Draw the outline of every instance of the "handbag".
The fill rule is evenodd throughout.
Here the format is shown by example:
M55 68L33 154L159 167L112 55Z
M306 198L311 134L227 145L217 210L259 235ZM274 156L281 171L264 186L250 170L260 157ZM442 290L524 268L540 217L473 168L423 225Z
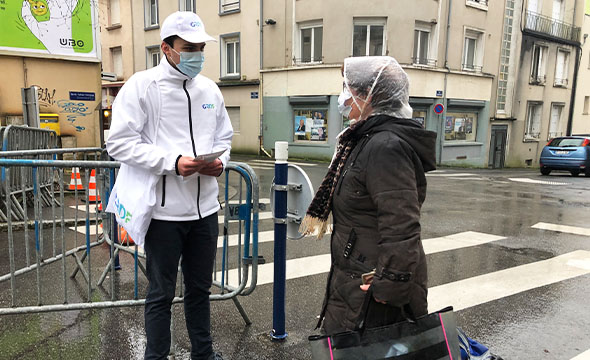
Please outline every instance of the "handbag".
M313 360L335 360L339 359L362 360L394 359L403 360L460 360L461 358L456 327L456 322L452 307L448 307L436 312L419 317L414 317L408 305L401 310L407 320L394 324L372 328L365 328L364 324L369 304L374 301L371 287L366 295L354 330L342 332L330 335L313 335L308 337L311 347Z

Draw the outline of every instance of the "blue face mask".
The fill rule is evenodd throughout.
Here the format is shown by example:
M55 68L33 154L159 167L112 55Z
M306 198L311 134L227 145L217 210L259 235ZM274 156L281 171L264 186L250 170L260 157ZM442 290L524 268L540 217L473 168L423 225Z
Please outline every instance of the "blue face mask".
M202 69L205 58L204 59L204 54L202 51L192 52L178 52L172 48L170 49L180 55L180 63L175 66L184 74L192 78L196 77L200 73Z

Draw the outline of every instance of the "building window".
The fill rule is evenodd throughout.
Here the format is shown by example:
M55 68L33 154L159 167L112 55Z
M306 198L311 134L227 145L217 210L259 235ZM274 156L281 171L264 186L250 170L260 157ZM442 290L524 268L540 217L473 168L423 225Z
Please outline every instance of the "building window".
M117 75L117 80L119 80L123 79L123 69L122 48L120 47L115 47L110 49L112 65L113 72Z
M559 131L564 104L557 104L553 103L551 110L551 115L549 127L548 140L562 135L563 134Z
M587 115L589 114L590 102L590 96L585 96L584 99L583 111L583 115Z
M538 140L540 136L541 123L542 107L542 102L529 102L528 107L526 122L525 133L525 140Z
M463 70L481 72L483 67L483 33L479 31L468 29L466 29L465 34L464 48L463 63Z
M108 4L109 18L109 26L117 25L120 24L120 1L118 0L109 0Z
M160 62L161 55L160 52L160 46L155 45L157 46L154 46L146 47L146 68L148 69L157 66Z
M195 0L179 0L179 10L182 11L186 11L195 12L196 7L195 6Z
M317 63L322 62L322 60L323 27L321 23L308 24L300 25L299 40L299 53L294 62L297 63Z
M539 13L539 11L538 0L528 0L527 5L527 9L529 12L538 13Z
M431 37L432 25L426 23L416 22L414 33L414 40L413 63L415 64L435 66L436 64L436 59L431 54Z
M158 0L143 0L145 1L144 6L145 4L145 27L148 28L154 27L158 26L159 21L158 18Z
M456 140L465 141L476 141L477 113L452 113L448 112L445 121L445 140L450 141Z
M240 10L240 1L238 0L220 0L219 5L219 9L220 7L219 13L222 14L237 12Z
M230 119L234 134L239 134L240 130L240 107L238 106L226 106L227 111Z
M221 54L222 52L221 67L221 77L240 78L240 39L239 35L233 34L228 35L222 36L221 47L222 45Z
M555 73L554 86L565 87L568 85L569 56L569 52L564 50L558 49L557 53L556 66Z
M546 61L548 49L547 46L535 45L533 51L531 70L531 76L530 83L536 85L543 85L546 80Z
M302 141L319 142L327 142L327 109L299 109L294 111L294 141L298 142Z
M385 29L386 19L355 19L353 29L353 56L380 56L385 55L386 34Z
M466 5L469 6L484 10L487 10L488 8L488 0L466 0Z

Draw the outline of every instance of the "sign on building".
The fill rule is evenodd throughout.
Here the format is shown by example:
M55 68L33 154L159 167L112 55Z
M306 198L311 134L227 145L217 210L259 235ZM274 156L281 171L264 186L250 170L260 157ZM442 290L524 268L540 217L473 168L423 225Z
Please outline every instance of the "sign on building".
M97 33L98 28L97 5L97 0L62 0L58 1L46 0L27 0L23 1L0 1L0 50L20 52L91 58L98 58Z

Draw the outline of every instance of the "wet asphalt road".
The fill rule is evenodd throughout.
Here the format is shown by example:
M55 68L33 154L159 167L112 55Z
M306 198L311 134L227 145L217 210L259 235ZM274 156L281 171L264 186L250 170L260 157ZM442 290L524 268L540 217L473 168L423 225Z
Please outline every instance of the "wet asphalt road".
M590 287L590 256L582 252L582 260L573 261L574 269L587 269L585 273L540 286L532 284L530 289L518 288L517 284L528 275L518 269L580 250L590 252L590 236L533 228L538 223L555 224L590 229L590 178L574 178L565 173L542 176L534 169L487 170L444 168L428 176L428 191L422 214L423 239L438 238L468 231L499 236L497 240L476 245L428 254L429 287L449 286L444 298L451 302L467 300L471 304L457 311L458 322L468 335L487 345L505 359L570 359L590 349L590 308L586 305ZM0 359L141 359L145 345L143 333L143 307L89 310L42 314L0 316ZM251 296L238 298L253 323L247 327L231 301L217 301L212 304L212 330L216 348L227 359L310 359L307 336L313 334L325 287L326 272L287 280L286 307L287 340L273 343L268 335L272 327L272 283L259 285ZM59 262L42 268L40 275L43 292L43 303L58 304L63 301L62 266ZM301 259L329 253L329 244L327 236L323 241L307 238L288 242L287 260ZM259 178L261 198L268 198L273 169L272 160L234 155L233 160L251 163ZM174 305L176 359L189 359L190 344L185 330L182 305ZM36 305L36 272L17 277L16 305ZM123 268L115 277L116 292L125 298L131 298L133 291L133 258L127 255L120 257ZM70 303L86 299L88 288L79 274L74 280L66 280ZM94 267L92 277L96 281L108 259L108 248L100 245L91 252ZM316 189L328 168L325 162L302 165ZM0 232L0 276L8 272L7 233ZM0 282L0 308L10 306L10 282ZM541 278L563 273L564 265L534 268ZM269 264L273 261L273 242L261 242L259 252ZM110 299L110 286L93 290L93 301ZM272 219L261 220L260 232L273 230ZM145 294L146 279L139 275L139 295ZM74 231L66 234L68 248L74 243ZM17 245L15 257L24 260L24 250ZM23 231L15 232L17 244L23 243ZM462 287L460 281L474 280L476 285ZM483 300L487 294L499 293L492 301ZM53 235L50 228L43 234L48 240ZM69 273L74 266L71 257L67 263ZM517 287L511 292L503 289L511 285ZM76 244L83 242L83 235L78 235ZM52 252L52 245L46 245L46 252ZM497 275L493 279L484 277L490 274Z

